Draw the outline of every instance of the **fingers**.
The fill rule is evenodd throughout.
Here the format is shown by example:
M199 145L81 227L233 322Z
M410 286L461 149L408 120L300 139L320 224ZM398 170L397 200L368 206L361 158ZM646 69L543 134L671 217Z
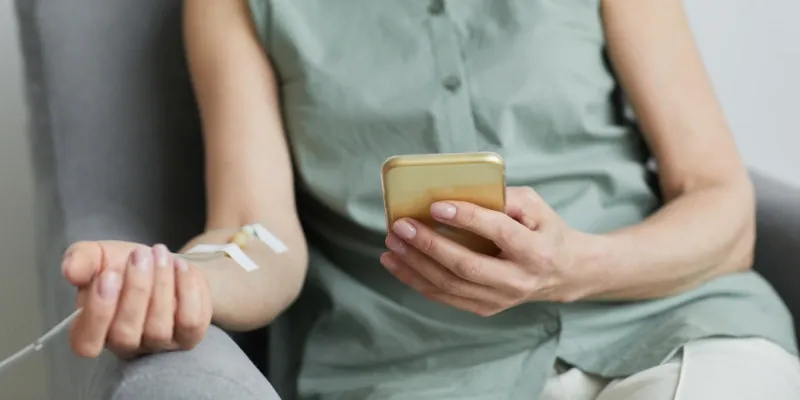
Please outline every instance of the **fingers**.
M102 248L98 242L76 242L65 252L61 266L63 276L74 286L81 287L90 284L92 280L101 269L103 260L103 252Z
M84 298L84 309L74 323L70 332L70 342L75 353L79 356L93 358L99 356L105 346L108 329L114 317L115 311L123 281L121 271L110 269L103 272L99 277L92 282L89 293Z
M125 358L149 351L160 351L181 348L189 349L197 345L204 335L211 318L211 304L206 281L199 271L190 269L184 259L175 259L164 245L156 245L152 249L140 246L130 253L127 263L107 264L105 270L86 287L78 290L77 304L85 308L73 325L70 336L74 352L85 357L97 357L106 346L119 356Z
M447 269L455 275L472 282L492 287L503 287L507 279L506 274L514 274L513 269L498 259L473 252L458 244L436 233L425 225L416 221L401 219L392 226L392 233L409 245ZM387 247L389 242L387 237Z
M144 324L142 339L143 346L152 350L160 350L172 348L174 321L176 310L176 289L174 275L173 257L165 245L159 244L153 247L154 277L152 291L146 320Z
M436 202L431 207L431 216L439 222L475 233L494 242L498 247L507 252L521 252L530 246L525 239L530 236L531 231L504 213L484 208L471 203L453 201L451 202Z
M175 275L178 303L175 318L174 336L181 349L190 349L194 347L202 340L210 320L211 313L209 297L202 295L208 288L200 271L190 269L186 261L177 257L174 260Z
M497 301L497 292L488 287L463 278L447 268L443 268L441 264L415 248L404 244L404 242L394 235L389 235L386 240L387 247L392 251L392 255L398 258L433 285L440 291L454 296L491 301ZM433 247L433 253L442 254L450 253L462 260L470 258L483 259L483 256L469 252L463 248L452 251L444 250L437 250ZM440 248L456 248L457 244L451 242L438 244ZM465 272L457 265L454 269L459 272ZM480 279L482 274L476 274L472 278ZM474 261L478 266L479 261ZM441 240L447 240L441 236Z
M124 283L114 319L108 333L108 346L118 353L134 352L140 348L144 323L147 315L153 284L153 253L150 248L142 246L131 252L124 277Z
M502 307L495 306L479 300L459 296L444 292L426 278L397 255L392 253L384 253L380 259L381 263L399 280L405 284L421 293L424 297L430 300L449 305L456 308L482 316L487 317L493 315L502 310Z
M389 252L381 254L380 261L385 268L399 280L410 287L418 291L424 295L431 294L438 291L437 287L429 281L417 271L409 266L403 261L401 257L392 253Z

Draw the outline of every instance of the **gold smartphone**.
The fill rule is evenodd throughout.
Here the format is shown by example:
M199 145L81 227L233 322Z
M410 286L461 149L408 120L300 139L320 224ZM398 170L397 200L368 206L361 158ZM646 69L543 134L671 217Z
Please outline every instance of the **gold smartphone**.
M388 230L400 218L412 218L431 227L444 236L474 251L489 255L496 255L499 251L493 242L473 233L440 224L431 217L430 207L434 202L451 200L469 202L488 209L503 212L505 208L505 166L501 155L489 152L463 153L394 156L385 161L382 168L382 182L384 203Z

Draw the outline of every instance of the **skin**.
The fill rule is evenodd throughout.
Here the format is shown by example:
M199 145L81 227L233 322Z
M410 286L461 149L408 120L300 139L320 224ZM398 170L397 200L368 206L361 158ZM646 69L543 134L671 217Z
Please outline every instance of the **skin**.
M188 60L203 122L206 150L207 222L206 231L185 245L185 249L197 243L228 243L242 225L259 222L284 242L291 251L278 255L256 240L249 243L244 250L260 269L247 273L230 259L220 258L205 262L187 263L170 256L163 258L164 246L147 247L137 243L105 241L75 243L65 254L62 270L65 276L78 290L77 303L85 308L72 327L70 337L73 350L83 357L97 357L105 347L124 357L150 352L191 348L197 345L212 322L228 330L243 331L267 325L298 296L307 270L307 246L295 209L293 176L278 109L277 89L273 72L256 37L245 1L185 0L184 5L184 25Z
M530 188L509 188L507 213L493 212L468 203L446 202L432 205L431 214L441 223L470 230L494 241L503 251L496 259L471 252L413 220L398 220L385 240L389 251L381 256L382 264L398 278L431 299L487 317L524 302L543 301L570 302L584 300L637 300L663 297L689 290L719 276L747 270L752 266L755 236L755 205L753 188L730 133L695 44L680 0L648 1L603 0L602 13L611 59L640 121L647 140L658 164L660 183L666 204L642 223L598 236L573 230Z
M572 231L530 188L510 188L507 213L494 213L467 203L451 202L434 205L431 211L442 222L474 231L495 241L503 251L497 259L467 252L413 220L399 221L387 238L387 247L394 248L380 259L400 280L432 299L482 315L492 315L519 303L544 300L569 302L587 299L642 299L666 296L687 290L713 278L750 268L755 233L753 190L722 115L692 39L680 0L646 1L603 0L602 13L614 65L637 112L658 163L666 205L643 223L601 236ZM291 164L281 125L275 75L254 31L245 1L185 0L184 5L187 54L204 127L208 208L206 231L189 243L225 243L246 223L261 222L285 242L292 251L277 256L258 243L249 244L244 251L262 268L249 274L225 258L185 265L173 257L142 267L145 259L162 260L163 249L129 242L81 242L67 250L62 267L66 278L78 289L78 305L85 308L71 330L71 344L77 354L92 358L108 347L122 357L149 352L193 348L212 322L230 330L247 330L266 325L297 297L306 273L307 247L295 210Z

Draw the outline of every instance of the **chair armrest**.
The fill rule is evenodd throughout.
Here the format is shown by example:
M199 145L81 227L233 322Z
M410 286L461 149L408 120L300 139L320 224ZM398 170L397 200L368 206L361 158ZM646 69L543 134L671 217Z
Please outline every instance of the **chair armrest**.
M800 333L800 292L796 289L800 283L800 188L757 173L752 174L757 196L757 242L754 268L770 282L793 312L796 328Z

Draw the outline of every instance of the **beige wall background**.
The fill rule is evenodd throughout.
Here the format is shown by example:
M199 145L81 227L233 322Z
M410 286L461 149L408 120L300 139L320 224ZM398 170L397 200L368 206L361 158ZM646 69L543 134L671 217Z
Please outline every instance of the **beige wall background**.
M800 2L793 0L686 0L691 20L708 67L741 149L748 163L768 173L800 185L800 84L800 45L796 42L800 35ZM0 318L0 358L25 345L42 332L37 280L33 263L32 190L20 64L16 24L11 1L0 1ZM45 399L43 359L37 356L0 378L0 399Z

